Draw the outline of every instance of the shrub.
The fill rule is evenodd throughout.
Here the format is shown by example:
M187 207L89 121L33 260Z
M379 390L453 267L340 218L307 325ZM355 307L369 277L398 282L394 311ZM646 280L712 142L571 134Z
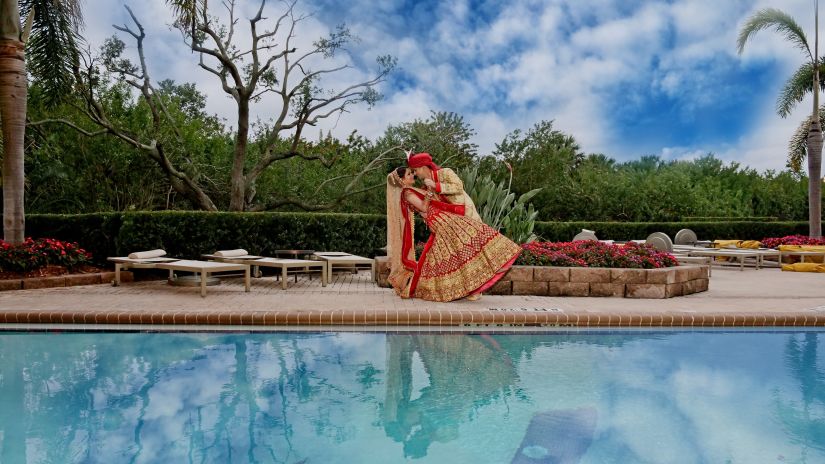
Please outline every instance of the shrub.
M780 245L825 245L825 239L821 238L813 238L802 235L787 235L789 236L780 237L764 238L760 241L763 246L770 248L776 248Z
M623 240L644 239L653 232L663 232L674 238L676 233L681 229L685 228L693 230L700 240L731 239L738 239L742 240L751 239L757 240L762 237L776 237L795 234L803 234L808 232L808 223L804 221L784 222L629 222L601 222L584 221L580 222L537 222L535 228L536 234L544 241L569 241L582 229L594 230L599 239Z
M0 239L0 271L25 272L36 270L44 266L51 265L63 266L71 270L76 266L90 262L91 255L75 243L46 238L36 239L28 238L22 243L15 246Z
M523 245L524 250L518 259L516 264L546 266L621 268L643 268L648 269L675 266L679 263L671 254L659 251L648 245L641 245L630 242L624 245L615 245L594 241L577 241L575 242L534 242Z

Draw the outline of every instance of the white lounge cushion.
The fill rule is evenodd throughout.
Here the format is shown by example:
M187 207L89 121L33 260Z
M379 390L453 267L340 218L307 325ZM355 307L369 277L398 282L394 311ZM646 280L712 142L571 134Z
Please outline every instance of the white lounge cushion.
M134 259L145 259L161 257L167 254L163 249L156 249L154 250L143 251L130 253L127 258Z
M215 256L224 257L228 257L245 256L249 255L248 251L244 249L236 249L232 250L220 250L215 252Z

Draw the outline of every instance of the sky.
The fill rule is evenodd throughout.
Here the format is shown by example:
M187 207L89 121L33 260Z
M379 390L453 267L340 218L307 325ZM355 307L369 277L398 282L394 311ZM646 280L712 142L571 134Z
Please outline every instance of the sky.
M784 83L807 57L774 31L760 31L747 45L741 57L735 48L738 31L750 15L762 8L779 8L794 17L813 43L813 0L421 0L299 0L295 10L306 17L297 25L293 42L301 52L342 23L359 39L326 63L312 63L318 68L347 64L352 66L322 82L326 88L339 88L369 79L377 71L376 56L390 54L398 59L398 68L377 88L385 97L371 109L363 104L340 117L327 119L318 127L344 139L353 129L374 141L389 125L427 118L433 110L459 113L476 132L473 140L482 156L493 152L495 145L515 129L526 131L542 120L554 120L554 128L574 136L584 153L601 153L622 162L653 154L667 160L692 159L710 152L722 159L762 171L784 169L789 138L813 106L809 96L784 120L775 113L776 98ZM195 83L208 98L206 110L224 117L233 126L234 103L224 94L216 77L197 67L198 59L170 26L172 16L162 0L148 0L128 3L147 30L146 49L151 78ZM93 50L116 31L112 26L130 22L121 1L85 0L85 37ZM249 43L248 19L255 15L260 1L237 0L238 36L241 46ZM280 109L274 99L265 98L253 108L253 116L266 122ZM271 26L284 11L284 2L268 1L263 12ZM126 55L135 51L128 36L118 33L127 45ZM226 15L219 2L212 2L217 14Z

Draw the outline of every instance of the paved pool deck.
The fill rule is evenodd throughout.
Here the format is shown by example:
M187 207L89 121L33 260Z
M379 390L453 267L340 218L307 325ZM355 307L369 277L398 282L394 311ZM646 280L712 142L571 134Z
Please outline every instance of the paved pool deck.
M219 286L209 286L206 298L199 296L199 288L170 286L163 280L129 282L116 287L106 284L0 292L0 328L111 328L143 330L149 328L187 329L228 327L243 330L309 327L344 328L369 327L483 330L487 328L594 327L825 326L825 274L782 272L778 269L739 269L714 267L707 292L667 299L596 298L519 296L484 296L481 300L434 303L416 299L406 300L397 297L392 290L376 287L368 271L336 274L330 286L322 287L318 278L300 277L296 283L290 276L288 289L284 290L274 276L253 279L250 293L244 292L243 278L224 279Z

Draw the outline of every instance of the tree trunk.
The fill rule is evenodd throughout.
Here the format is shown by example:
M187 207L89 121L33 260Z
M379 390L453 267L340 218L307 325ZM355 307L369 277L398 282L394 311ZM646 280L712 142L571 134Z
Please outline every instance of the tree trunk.
M231 174L231 184L230 211L245 211L245 205L246 181L244 176L245 158L248 142L249 120L249 104L248 100L241 97L238 107L238 131L236 136L235 149L233 155L233 164Z
M24 143L27 102L27 83L25 67L23 43L18 40L0 39L0 119L2 123L3 145L3 224L4 240L11 243L19 243L23 241L25 228L24 207Z
M813 121L809 130L807 146L808 150L807 158L808 162L809 186L809 233L810 237L818 238L822 236L821 220L821 189L822 185L821 172L822 149L823 141L821 129L819 121Z

